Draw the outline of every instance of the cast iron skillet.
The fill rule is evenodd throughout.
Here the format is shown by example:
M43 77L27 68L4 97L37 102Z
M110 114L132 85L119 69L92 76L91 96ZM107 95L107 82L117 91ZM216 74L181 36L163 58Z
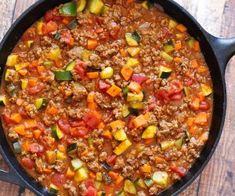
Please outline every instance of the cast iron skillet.
M208 141L201 153L201 156L196 161L185 177L163 192L159 195L176 195L179 193L192 183L195 178L200 174L210 159L216 147L222 132L225 117L226 105L225 69L229 60L235 52L235 38L231 39L223 39L214 37L205 31L189 13L176 3L170 0L152 0L152 2L156 2L162 6L167 14L171 16L181 23L183 23L188 29L190 34L197 38L200 42L201 48L211 72L214 90L214 105L211 129ZM12 26L0 44L0 63L1 67L0 74L3 75L3 70L7 57L11 52L24 32L36 21L44 15L46 11L71 0L40 0L29 8ZM16 184L29 189L38 195L49 195L47 191L38 183L30 177L20 165L16 159L12 151L7 142L2 126L0 124L0 151L6 162L9 166L10 172L0 171L0 179L8 182Z

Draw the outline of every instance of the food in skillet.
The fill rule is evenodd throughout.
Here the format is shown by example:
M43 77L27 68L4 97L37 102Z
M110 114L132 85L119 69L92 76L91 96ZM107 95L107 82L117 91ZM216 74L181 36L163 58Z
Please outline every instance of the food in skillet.
M103 1L99 0L80 0L76 2L69 2L47 12L44 17L26 31L8 58L2 84L0 101L2 106L1 111L5 132L18 160L27 171L31 175L45 186L51 194L68 195L102 196L107 195L137 195L141 196L157 194L165 189L184 176L198 157L203 146L208 138L212 107L212 88L210 74L200 49L199 42L189 35L186 27L176 22L159 9L147 2L137 3L132 0Z

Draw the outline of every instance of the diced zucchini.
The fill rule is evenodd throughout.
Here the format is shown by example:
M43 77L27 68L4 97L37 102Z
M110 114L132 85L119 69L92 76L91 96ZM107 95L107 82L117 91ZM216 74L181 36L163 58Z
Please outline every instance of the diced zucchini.
M8 66L15 66L18 62L18 60L19 56L15 54L12 54L8 56L6 64Z
M103 191L99 191L97 195L98 196L106 196L106 193Z
M139 34L138 35L138 31L137 33L136 31L131 33L127 33L125 34L125 38L126 40L128 45L131 46L138 46L141 38Z
M12 79L13 78L14 78L16 74L17 74L15 70L11 69L6 69L5 76L5 81L11 81Z
M78 170L79 169L83 166L83 162L79 159L73 159L71 162L71 164L74 170Z
M129 107L130 114L134 116L139 116L140 114L139 110L138 109L130 108Z
M89 5L89 9L88 7L89 11L93 14L97 14L95 15L101 14L102 10L103 12L104 6L104 2L103 4L102 0L90 0Z
M143 179L141 178L137 180L136 184L141 188L146 189L147 187Z
M53 72L55 73L55 76L56 80L61 81L67 81L72 80L72 75L70 71L66 71L60 70L62 71L57 71Z
M148 9L149 9L151 5L149 1L143 1L141 4L143 8Z
M96 181L97 181L101 182L102 180L102 173L101 172L97 172L96 175Z
M101 182L97 181L95 181L95 187L97 190L100 189L101 185Z
M72 71L74 68L76 64L76 62L74 61L70 62L66 67L66 71Z
M77 149L77 143L73 143L69 145L68 145L67 149L67 153L70 154L75 153Z
M66 26L71 30L75 29L78 25L78 24L76 19L73 20Z
M154 183L155 182L151 179L145 179L144 182L147 187L151 187Z
M45 156L46 156L46 160L48 164L54 164L56 160L56 152L54 151L46 151Z
M141 49L138 47L129 47L127 50L128 53L133 57L139 54L139 53Z
M51 61L45 61L43 64L44 67L48 69L50 69L52 67L54 63Z
M105 162L106 163L103 163L101 164L102 168L106 170L107 171L113 170L112 169L112 168L109 164Z
M168 182L168 178L169 180L168 174L167 172L159 171L158 171L154 173L152 177L153 181L157 184L165 188L166 186L167 188Z
M187 96L189 96L191 92L191 88L189 87L184 87L183 89L185 96L189 97Z
M130 102L139 102L143 101L144 97L144 95L142 91L141 93L137 94L131 93L127 93L127 101Z
M56 139L57 140L59 140L63 138L64 134L63 133L57 125L53 125L55 126L52 126L51 131L52 137Z
M85 9L86 5L86 0L78 0L77 3L77 11L78 13L83 11Z
M12 143L14 151L14 152L18 154L21 153L21 146L19 142L18 141L13 143Z
M166 150L173 147L175 144L175 142L173 141L165 141L161 142L160 146L161 144L161 149L164 150Z
M61 58L61 52L60 48L55 48L51 50L50 51L47 55L48 58L53 61L53 60L57 60Z
M164 51L167 53L172 53L170 52L174 51L174 46L171 44L165 44L163 47Z
M1 106L5 106L7 102L6 97L5 95L0 95L0 104Z
M117 195L118 196L126 196L125 192L124 191L120 191Z
M116 155L120 155L126 151L132 144L129 140L126 140L124 141L117 146L114 151L114 152Z
M188 47L192 49L194 45L195 41L196 40L192 37L190 37L187 41L187 45L190 46Z
M134 67L140 64L139 60L135 58L130 58L127 60L127 64L126 62L125 66L130 67Z
M77 183L79 183L87 179L88 179L89 175L88 177L88 172L86 168L82 167L81 168L77 170L75 174L74 179Z
M149 139L154 138L157 132L157 127L155 125L151 125L147 127L144 131L142 135L142 138L145 139Z
M142 102L130 102L130 107L133 109L138 109L139 110L144 109L144 103Z
M44 24L42 20L40 20L36 23L36 27L37 33L38 35L42 35L44 33L42 32L43 24Z
M183 145L185 140L185 136L182 136L182 137L176 140L175 143L176 148L180 150L181 149Z
M60 40L61 36L60 32L56 32L54 36L55 41L56 40Z
M63 4L63 5L60 9L60 11L59 9L61 15L64 16L76 16L77 14L77 6L75 2L73 1L71 2L70 2Z
M124 185L124 191L131 194L136 194L137 191L136 190L135 184L129 180L125 180Z
M25 90L27 88L28 84L28 79L21 79L21 86L22 90Z
M57 194L59 191L58 187L56 185L52 184L50 184L49 189L49 193L52 195L57 195Z
M178 24L176 21L171 19L169 22L169 24L168 28L170 29L174 29Z
M30 40L26 42L27 47L30 48L33 46L34 42L33 40Z
M11 96L14 95L17 89L17 88L13 83L9 83L11 84L7 85L6 89L7 87L7 91Z
M201 89L204 96L208 96L212 94L213 90L212 89L209 85L203 84L201 84Z
M15 70L18 71L22 69L27 67L28 65L28 63L20 63L15 65Z
M111 67L107 67L105 68L101 71L100 76L102 79L108 79L112 77L114 72L113 68Z
M44 98L37 98L35 101L35 106L37 110L38 110L46 106L47 104L47 100Z
M114 137L117 141L123 141L127 139L127 136L124 130L122 129L115 131L112 133Z
M122 116L125 118L129 116L130 112L127 106L125 105L123 105L122 108Z
M173 61L173 57L166 53L167 52L162 51L161 53L161 57L167 62L172 62Z
M159 77L165 79L166 79L171 75L172 71L173 70L169 68L164 66L160 66L160 72Z

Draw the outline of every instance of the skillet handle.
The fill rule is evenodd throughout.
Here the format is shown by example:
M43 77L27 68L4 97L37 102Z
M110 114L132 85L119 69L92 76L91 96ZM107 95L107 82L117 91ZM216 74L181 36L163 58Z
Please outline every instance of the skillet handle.
M235 53L235 38L219 38L209 34L209 36L208 37L210 42L213 47L213 49L218 60L221 70L224 74L225 72L226 66L229 61Z

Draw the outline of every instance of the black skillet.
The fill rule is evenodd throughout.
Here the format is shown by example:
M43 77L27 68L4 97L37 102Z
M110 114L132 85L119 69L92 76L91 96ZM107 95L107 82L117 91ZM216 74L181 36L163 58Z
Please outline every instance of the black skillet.
M185 177L163 192L159 195L177 195L193 182L193 181L202 171L210 159L217 145L221 135L225 118L226 106L225 68L229 60L235 52L235 38L231 39L223 39L214 37L205 31L189 13L176 3L170 0L152 0L162 6L167 14L171 16L181 23L183 23L188 29L190 34L195 37L200 41L202 51L209 66L213 82L214 92L214 106L211 130L208 141L201 153L201 156L196 161ZM2 76L5 63L8 56L24 32L36 21L44 15L46 11L71 0L40 0L32 6L20 17L17 20L12 26L5 36L0 45L0 56L1 74ZM16 184L29 189L38 195L48 195L47 191L38 183L30 177L20 165L16 159L12 151L7 142L2 126L0 126L0 151L6 162L10 168L10 172L0 171L0 180L1 180Z

